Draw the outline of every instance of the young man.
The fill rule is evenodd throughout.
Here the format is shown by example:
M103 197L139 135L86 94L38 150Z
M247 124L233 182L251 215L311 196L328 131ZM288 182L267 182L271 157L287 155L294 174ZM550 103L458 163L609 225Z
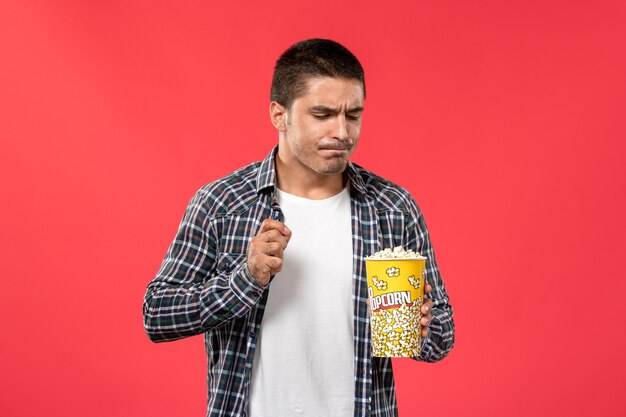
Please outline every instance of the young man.
M278 133L278 144L262 162L255 162L201 188L192 199L157 276L148 287L144 302L145 330L155 343L204 333L209 366L207 416L281 417L286 416L397 416L391 359L371 357L370 332L364 257L384 248L402 246L428 256L426 275L428 299L422 307L423 341L419 360L433 362L444 358L455 343L452 312L438 268L424 220L412 197L405 190L348 161L359 139L365 94L364 72L356 57L339 43L313 38L293 45L277 60L271 90L270 118Z

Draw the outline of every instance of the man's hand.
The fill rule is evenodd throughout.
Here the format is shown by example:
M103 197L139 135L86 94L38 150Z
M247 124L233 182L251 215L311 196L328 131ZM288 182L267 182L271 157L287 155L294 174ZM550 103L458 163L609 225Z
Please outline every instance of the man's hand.
M283 259L283 253L291 236L291 232L283 223L276 220L266 219L262 224L256 236L250 242L247 257L248 268L253 276L261 285L266 286L272 277L281 270Z
M428 298L424 298L424 302L421 307L422 318L420 322L422 326L422 330L421 335L424 338L428 336L429 330L429 326L432 319L432 312L431 314L432 306L432 299ZM432 293L432 287L430 284L426 284L424 289L426 294Z

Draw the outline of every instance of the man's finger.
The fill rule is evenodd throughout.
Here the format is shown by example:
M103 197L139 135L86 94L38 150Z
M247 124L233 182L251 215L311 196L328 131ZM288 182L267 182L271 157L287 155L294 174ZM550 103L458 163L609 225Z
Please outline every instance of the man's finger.
M266 260L265 259L266 264L270 267L271 274L274 275L278 272L279 272L282 267L283 262L282 258L272 256L268 256Z
M433 303L431 299L425 299L425 300L423 304L420 309L422 313L423 314L427 314L431 312Z
M287 226L283 223L279 221L268 218L263 221L257 235L259 235L270 230L276 230L280 232L284 236L290 236L291 232Z
M287 247L288 239L278 231L273 229L258 235L257 236L258 241L266 243L275 242L279 243L283 248L283 249Z
M266 246L267 255L276 257L281 258L283 257L283 249L284 249L281 243L277 242L268 242Z

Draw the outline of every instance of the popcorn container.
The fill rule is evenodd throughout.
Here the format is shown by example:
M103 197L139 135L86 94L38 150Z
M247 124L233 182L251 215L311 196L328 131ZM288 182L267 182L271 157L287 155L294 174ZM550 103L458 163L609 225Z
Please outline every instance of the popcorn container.
M380 259L366 258L366 267L370 313L372 353L373 357L411 357L419 355L421 334L421 308L424 296L424 277L426 257L416 258L396 258Z

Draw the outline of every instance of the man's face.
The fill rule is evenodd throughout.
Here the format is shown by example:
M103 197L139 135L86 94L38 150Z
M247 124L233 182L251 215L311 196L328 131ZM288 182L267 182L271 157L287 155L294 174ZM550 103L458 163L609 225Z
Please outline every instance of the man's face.
M335 175L344 171L346 165L356 146L360 133L364 99L361 81L327 77L309 78L307 83L308 87L306 94L294 100L291 107L285 114L285 143L281 143L281 156L293 167L309 173L313 172L319 175Z

